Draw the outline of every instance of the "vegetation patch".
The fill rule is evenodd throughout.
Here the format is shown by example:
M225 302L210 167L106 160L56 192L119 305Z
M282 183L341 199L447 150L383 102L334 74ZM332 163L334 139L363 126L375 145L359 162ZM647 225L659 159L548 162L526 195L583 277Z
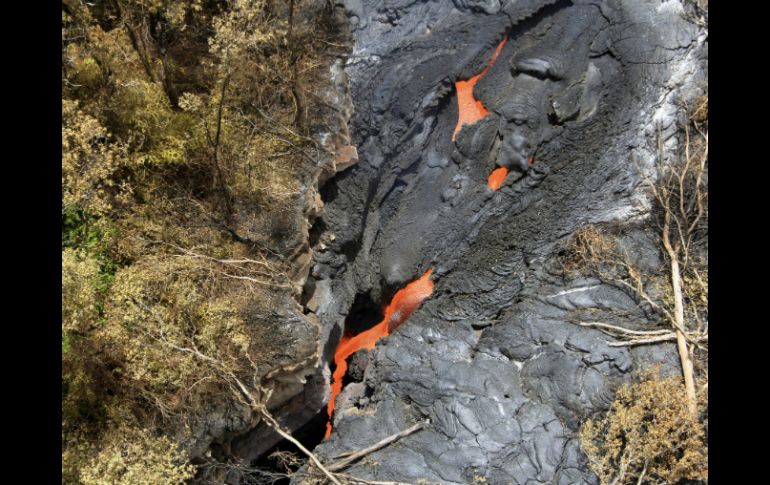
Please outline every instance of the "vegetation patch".
M597 421L589 420L582 429L581 440L592 467L603 484L646 483L651 484L678 483L684 480L707 482L707 473L708 373L708 96L697 98L693 106L682 105L677 149L672 153L665 150L659 134L657 179L653 180L639 171L654 203L650 224L663 264L663 269L644 268L630 251L621 234L609 228L586 226L575 233L565 246L561 260L565 275L581 272L591 274L606 283L625 290L649 315L653 325L640 324L633 328L604 321L575 320L575 324L599 330L611 337L610 346L654 345L663 342L676 342L681 368L681 378L660 379L656 372L647 372L639 383L621 388L606 418Z
M252 398L261 393L261 378L274 366L300 352L277 309L290 307L295 291L289 278L292 256L302 241L306 220L303 187L309 184L322 152L311 137L320 100L313 92L335 58L345 51L344 27L331 3L321 0L272 1L266 0L114 0L96 2L62 1L62 463L63 484L177 484L202 471L196 458L222 428L211 428L218 415L234 429L251 427L257 420Z
M708 477L708 452L703 424L689 413L687 400L681 390L683 384L682 379L676 377L662 378L656 369L644 373L636 383L621 386L608 413L603 419L586 421L580 432L580 440L591 467L603 484L667 484L680 483L685 480L706 482Z

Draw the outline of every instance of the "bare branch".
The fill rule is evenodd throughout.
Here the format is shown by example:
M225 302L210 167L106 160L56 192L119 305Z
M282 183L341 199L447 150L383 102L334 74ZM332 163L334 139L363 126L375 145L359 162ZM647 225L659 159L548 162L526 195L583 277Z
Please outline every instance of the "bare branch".
M290 434L282 429L280 425L272 416L267 409L265 405L261 403L258 410L264 418L266 423L279 434L299 448L306 456L308 456L318 469L331 481L336 485L342 485L340 481L326 468L316 456Z
M344 453L338 456L337 458L345 457L345 458L328 466L329 471L337 471L343 469L358 459L382 448L390 444L391 443L418 431L430 423L430 420L418 422L418 423L405 430L387 437L372 445L359 451Z
M577 322L579 326L599 328L604 330L615 331L625 334L634 335L642 335L646 336L657 335L664 335L672 332L669 330L659 330L637 331L628 329L621 327L600 322Z
M368 485L413 485L404 482L388 481L380 481L368 480L356 477L349 475L341 474L336 475L352 483L358 483Z

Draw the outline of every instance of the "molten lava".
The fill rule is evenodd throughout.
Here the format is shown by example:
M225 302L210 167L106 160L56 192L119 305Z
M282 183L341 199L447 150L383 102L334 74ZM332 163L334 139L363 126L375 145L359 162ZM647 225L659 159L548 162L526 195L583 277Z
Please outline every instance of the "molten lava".
M433 269L428 269L420 278L408 284L403 288L396 292L390 304L385 308L383 320L372 328L354 336L343 335L341 340L335 352L334 359L336 368L333 374L332 387L332 393L327 409L329 420L327 424L326 439L330 436L332 428L331 419L334 408L336 396L342 391L343 379L347 371L347 358L359 350L365 349L372 350L379 339L388 335L405 321L433 291L434 284L430 279Z
M491 190L495 191L501 186L505 179L509 171L508 167L498 167L491 172L488 178L488 186ZM528 165L534 165L534 158L530 157L528 160Z
M494 191L495 191L501 186L507 175L509 170L505 167L498 167L489 174L488 181L488 187Z
M489 112L480 101L475 98L473 91L476 84L486 73L496 60L506 42L507 37L500 42L488 64L481 73L465 81L457 81L456 86L459 112L457 125L452 135L452 141L455 141L457 133L461 130L462 126L476 122L489 114Z

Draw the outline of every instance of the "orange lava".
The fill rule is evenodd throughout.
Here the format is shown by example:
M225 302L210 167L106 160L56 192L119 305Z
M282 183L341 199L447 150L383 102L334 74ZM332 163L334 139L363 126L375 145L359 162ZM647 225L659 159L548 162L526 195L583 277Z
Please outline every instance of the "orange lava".
M505 167L499 167L492 171L488 178L488 187L494 191L495 191L501 186L507 175L509 170Z
M495 191L501 186L505 179L509 171L508 167L498 167L491 172L488 178L488 186L491 190ZM533 165L535 161L533 157L528 158L528 165Z
M496 60L506 42L507 38L505 36L498 46L488 64L481 73L465 81L457 81L456 86L459 112L457 125L452 135L452 141L455 141L457 133L461 130L462 126L476 122L489 114L489 112L480 101L475 98L473 91L476 84L486 73Z
M335 352L334 359L336 366L333 376L331 397L327 407L327 411L330 418L327 424L326 439L330 436L332 428L331 418L333 413L336 396L341 392L343 379L347 371L347 358L357 351L363 349L372 350L379 339L388 335L405 321L433 291L434 284L430 279L433 269L428 269L420 278L408 284L403 288L396 292L390 304L385 308L383 320L375 326L363 332L351 337L344 334Z

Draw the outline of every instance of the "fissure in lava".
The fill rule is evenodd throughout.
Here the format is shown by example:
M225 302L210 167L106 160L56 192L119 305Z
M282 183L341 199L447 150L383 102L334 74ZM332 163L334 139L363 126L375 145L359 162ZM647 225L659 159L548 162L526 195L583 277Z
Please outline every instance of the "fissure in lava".
M496 167L490 174L487 182L489 188L495 191L502 185L510 170L506 167ZM534 165L534 158L528 158L528 165Z
M497 47L492 56L488 64L480 73L465 81L457 81L455 84L457 93L458 105L458 120L451 138L454 142L457 135L463 126L473 124L490 114L481 101L475 98L473 91L476 84L486 73L492 66L501 52L507 40L506 35ZM508 167L497 167L490 174L488 178L488 187L495 192L503 183L509 171ZM533 164L534 160L530 157L529 165Z
M388 335L404 322L420 305L427 298L432 294L434 283L430 278L432 272L432 268L426 271L420 278L411 282L401 289L397 291L390 303L385 309L382 321L373 327L352 337L346 334L342 338L335 351L334 360L336 367L333 375L331 396L327 408L329 419L327 423L326 438L330 436L332 429L332 417L335 405L336 396L341 392L343 385L343 380L348 368L347 359L356 352L363 349L372 350L379 339Z
M507 40L506 36L497 47L488 64L480 73L465 81L457 81L455 84L457 93L458 105L458 121L456 126L452 135L452 141L455 141L456 136L463 126L475 123L486 116L490 113L479 100L475 98L473 91L476 84L486 73L494 63L502 50Z

